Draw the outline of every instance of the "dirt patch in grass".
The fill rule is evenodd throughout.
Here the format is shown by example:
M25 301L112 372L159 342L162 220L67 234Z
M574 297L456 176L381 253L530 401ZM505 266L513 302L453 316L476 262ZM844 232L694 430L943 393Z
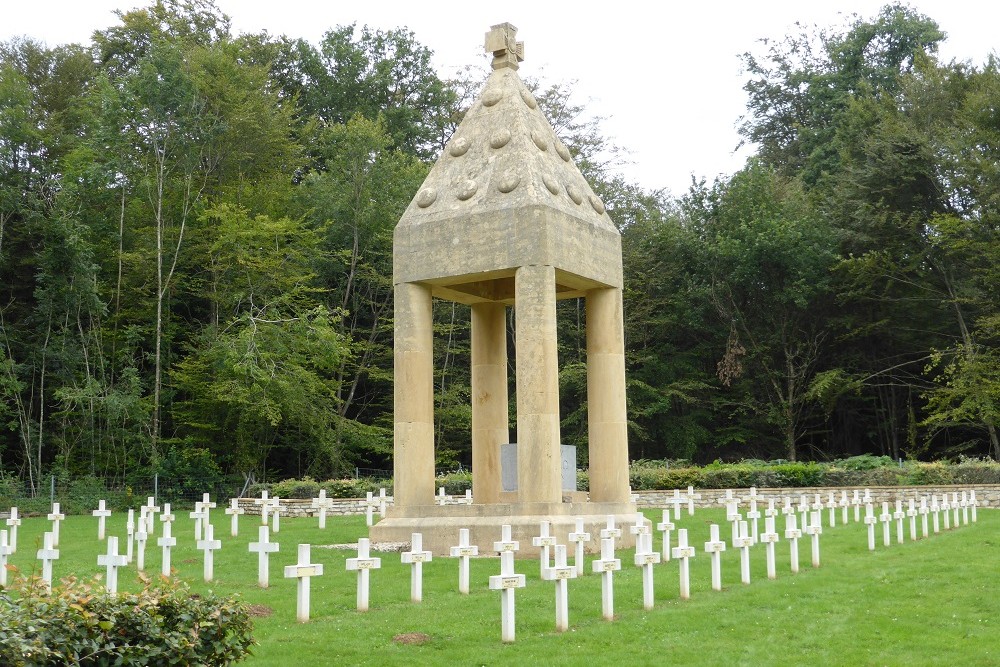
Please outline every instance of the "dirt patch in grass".
M247 611L251 617L270 617L273 613L273 609L267 605L257 604L247 605Z
M422 633L415 632L413 633L404 633L393 636L393 640L395 643L409 645L420 645L428 642L432 639L429 635Z

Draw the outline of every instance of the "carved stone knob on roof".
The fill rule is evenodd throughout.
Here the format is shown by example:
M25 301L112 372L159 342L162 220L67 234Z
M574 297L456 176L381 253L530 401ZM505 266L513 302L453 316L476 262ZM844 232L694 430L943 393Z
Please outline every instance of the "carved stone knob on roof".
M462 137L451 140L449 147L449 153L454 157L459 157L464 155L469 150L471 143L468 138Z
M465 201L474 196L478 188L477 183L473 180L469 179L461 182L457 189L456 196L460 201Z
M490 144L492 148L499 149L505 146L511 139L511 132L505 128L494 133L490 138Z
M498 190L503 193L508 193L516 189L520 182L520 177L517 173L511 172L506 172L501 177L498 183Z
M417 205L422 208L426 208L433 204L437 197L437 193L435 189L431 188L425 188L418 193L417 198Z

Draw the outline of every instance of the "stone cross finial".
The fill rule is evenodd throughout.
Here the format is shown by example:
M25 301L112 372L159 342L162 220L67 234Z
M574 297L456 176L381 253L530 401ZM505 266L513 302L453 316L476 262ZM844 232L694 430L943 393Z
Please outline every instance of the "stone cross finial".
M524 43L516 41L517 28L508 22L491 26L491 30L485 34L485 51L493 54L492 69L497 70L505 67L517 70L520 62L524 60Z

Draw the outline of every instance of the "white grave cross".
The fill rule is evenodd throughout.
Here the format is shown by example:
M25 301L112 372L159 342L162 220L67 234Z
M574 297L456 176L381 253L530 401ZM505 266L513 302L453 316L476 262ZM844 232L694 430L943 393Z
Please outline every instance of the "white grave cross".
M140 521L138 525L138 529L135 534L136 548L136 567L139 572L143 572L145 568L144 566L145 552L148 537L148 533L146 531L146 526L144 521Z
M515 641L515 590L526 586L526 579L524 574L515 574L514 569L513 550L501 550L501 574L490 576L489 581L489 589L494 590L501 590L502 640L505 644Z
M52 503L52 512L47 515L48 520L52 522L53 547L58 547L59 543L60 522L65 520L65 514L60 512L60 503Z
M358 557L346 559L346 570L351 571L357 571L357 611L368 611L369 605L369 593L370 583L369 578L370 570L381 568L381 558L375 557L370 557L370 543L368 538L359 538L358 543Z
M883 526L883 540L884 546L888 547L891 543L890 532L890 524L892 519L892 515L889 511L889 506L888 502L882 502L882 513L878 516Z
M673 497L667 501L673 505L674 520L679 520L680 514L680 507L687 502L687 498L683 497L678 489L673 489Z
M765 532L760 535L760 539L766 546L767 577L770 579L776 579L775 556L775 544L778 540L779 536L775 529L775 524L774 517L767 517L765 520Z
M564 632L568 630L568 580L576 577L576 567L567 565L566 546L555 544L554 548L555 554L553 567L546 567L542 573L542 580L555 581L556 627L557 631Z
M971 520L973 523L977 522L977 509L978 505L975 489L970 490L970 497L969 504L970 506Z
M155 514L160 512L160 507L155 504L155 497L153 496L147 497L147 502L145 506L146 516L146 527L145 532L151 537L155 531Z
M18 528L21 524L21 520L18 516L18 509L15 505L10 508L10 513L9 517L6 521L6 524L9 528L9 546L11 549L11 553L15 553L17 548L17 538Z
M829 512L829 527L834 528L836 525L836 510L837 504L834 491L830 491L826 505Z
M902 508L902 500L897 498L895 509L893 516L896 522L897 543L902 544L904 540L903 534L904 534L903 522L906 515Z
M751 529L750 536L754 544L756 544L758 540L758 521L761 516L761 512L757 509L757 500L756 489L752 487L752 494L749 500L749 509L746 514L746 518L749 520L748 523Z
M690 599L690 582L689 559L695 557L695 548L688 545L687 529L678 529L678 546L672 549L672 556L676 559L680 559L679 571L680 587L680 595L681 599Z
M634 564L642 569L643 591L643 604L646 611L654 608L654 590L653 565L660 562L660 553L653 550L652 537L650 532L636 534L636 549L634 557Z
M98 540L103 541L106 535L106 520L111 514L111 510L106 508L106 501L103 499L99 501L98 509L92 511L92 515L98 518Z
M239 516L244 514L245 510L239 506L239 498L232 498L230 502L230 506L224 510L225 514L231 515L231 537L238 537L239 523Z
M375 510L379 505L378 499L374 497L374 493L370 491L366 493L365 507L366 505L366 525L371 528L374 524L373 519L373 514Z
M940 505L940 509L943 514L943 526L945 530L950 530L951 527L950 522L950 515L951 505L948 499L948 494L944 493L942 496L942 501Z
M98 555L97 561L99 566L105 566L106 570L106 574L105 585L108 592L113 595L117 593L118 585L118 568L127 565L127 561L125 555L118 554L118 537L112 536L107 539L107 553L103 555Z
M841 490L841 497L839 503L842 511L841 516L842 523L846 525L848 522L848 509L849 503L846 490Z
M740 549L741 571L741 582L745 584L750 584L750 562L749 555L750 547L754 545L753 538L748 532L747 522L742 520L738 522L737 536L733 541L733 547Z
M6 587L7 583L7 562L9 557L14 551L8 542L8 530L0 530L0 587Z
M614 557L615 542L613 538L606 538L601 540L601 557L592 562L592 568L595 573L602 573L602 615L607 620L614 620L613 585L613 572L621 569L621 560ZM664 510L664 515L669 515L669 510Z
M544 579L546 570L549 566L549 548L556 546L557 539L550 534L550 522L543 520L540 525L540 535L532 538L532 545L536 547L540 547L540 576Z
M59 559L59 552L54 546L54 538L52 532L45 532L43 539L43 547L36 552L36 558L42 561L42 578L46 585L47 590L51 591L52 575L52 562Z
M313 498L311 502L313 508L318 510L318 525L320 529L325 529L327 513L333 506L333 499L326 497L326 489L320 489L318 498Z
M961 493L960 507L962 508L962 520L963 525L969 525L969 506L968 493L964 489Z
M133 509L129 509L127 514L126 529L126 556L129 563L133 562L134 535L135 531L135 517Z
M204 526L204 539L197 541L196 549L204 551L204 562L203 571L204 579L207 583L213 581L214 575L214 551L222 549L221 540L214 540L214 529L211 523L206 522Z
M297 621L301 623L308 622L310 613L310 581L312 576L323 576L323 564L311 563L311 544L298 544L298 559L295 565L285 566L284 571L285 578L297 578Z
M822 520L820 512L813 512L812 516L812 520L809 525L805 528L805 533L811 535L811 546L812 566L816 568L820 567L820 543L819 536L823 533L822 524Z
M910 541L915 541L917 538L916 517L918 512L915 507L915 502L913 498L909 498L908 501L908 508L906 513L909 518Z
M450 547L450 555L459 559L459 592L463 594L469 594L469 562L470 556L479 556L478 546L470 544L470 538L469 529L463 527L459 532L459 545Z
M711 554L711 568L712 586L713 590L722 591L721 578L721 552L726 551L727 546L725 541L720 540L718 524L710 524L710 540L704 543L704 548L705 552Z
M583 576L584 572L584 546L591 541L591 534L584 531L584 520L578 517L575 521L575 531L568 534L568 542L575 544L574 553L574 565L577 567L577 576Z
M662 538L662 561L667 563L670 559L670 551L671 533L675 528L675 524L670 521L670 517L669 510L664 509L662 515L662 521L657 524L656 529L661 532Z
M161 574L165 577L169 577L171 570L170 557L171 559L171 548L176 545L176 538L172 536L172 524L173 516L169 512L169 504L166 504L164 513L161 515L162 527L162 536L157 539L157 545L161 547L162 551ZM171 519L167 519L168 515Z
M261 491L261 497L253 500L254 504L260 507L261 524L268 525L268 519L267 514L270 506L269 504L268 491L265 489Z
M501 553L509 552L513 553L519 550L519 542L511 539L512 537L510 525L504 524L501 528L501 540L493 543L493 547L494 551Z
M258 554L258 584L260 588L269 588L269 554L279 552L280 546L278 542L269 542L269 527L263 525L258 527L259 535L257 542L250 542L248 548L250 552Z
M275 496L269 500L269 514L273 514L273 519L271 523L271 528L274 534L278 534L280 531L281 506L279 497Z
M622 533L621 529L616 527L614 515L607 515L606 527L600 531L600 538L603 539L611 538L616 540L620 540Z
M922 537L926 539L928 536L928 516L929 510L926 496L920 497L920 505L918 512L921 518L921 523Z
M208 518L207 510L203 509L200 502L196 502L194 511L189 513L189 518L194 519L194 538L195 542L201 541L203 534L203 524L207 522Z
M868 540L868 546L869 550L874 551L875 547L875 523L878 521L874 515L871 503L866 503L865 508L865 513L864 522L867 526Z
M797 573L799 569L798 539L802 537L802 531L798 528L797 523L798 515L794 512L786 515L786 523L785 538L789 541L790 549L790 564L792 573Z
M932 514L933 524L933 532L936 534L940 532L940 526L939 519L940 507L937 498L937 496L932 494L931 499L931 506L930 510Z
M411 602L418 603L422 601L422 563L432 561L432 553L422 549L422 533L411 533L411 551L401 553L401 563L411 565Z
M688 512L689 516L694 516L694 502L701 499L701 494L695 494L693 486L688 486L687 494L688 508Z

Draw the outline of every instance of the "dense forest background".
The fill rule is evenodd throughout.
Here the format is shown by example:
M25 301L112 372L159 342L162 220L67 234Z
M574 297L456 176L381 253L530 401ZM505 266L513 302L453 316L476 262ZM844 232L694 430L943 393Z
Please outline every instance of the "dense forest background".
M0 472L36 483L50 472L118 477L210 458L227 472L328 477L360 468L392 467L391 230L482 84L486 65L444 78L430 66L431 51L404 28L386 32L355 26L332 27L319 44L268 34L232 34L228 19L208 0L165 0L151 8L128 12L86 44L47 46L28 37L0 44ZM738 173L679 194L643 190L614 171L622 154L572 95L572 84L530 81L540 103L623 233L630 454L634 458L744 458L827 459L866 453L919 459L1000 454L1000 73L998 63L940 62L935 53L945 36L931 18L892 4L876 16L762 43L760 52L742 56L749 104L739 127L756 154ZM437 457L440 468L470 463L469 311L459 304L435 303ZM586 460L586 368L583 305L572 299L559 303L562 437Z

